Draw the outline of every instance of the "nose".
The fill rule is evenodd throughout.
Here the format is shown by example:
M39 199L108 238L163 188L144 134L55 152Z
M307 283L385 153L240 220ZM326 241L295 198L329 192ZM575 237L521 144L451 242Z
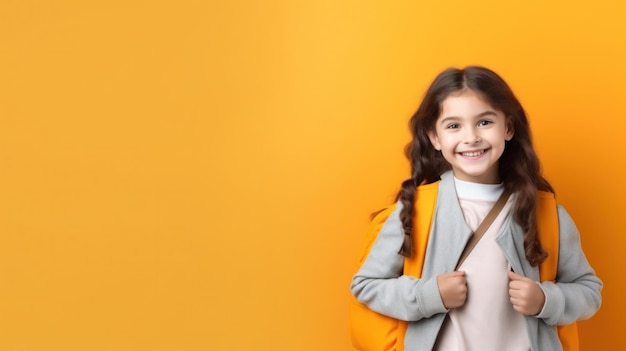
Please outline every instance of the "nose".
M467 128L465 129L464 142L466 144L473 144L477 143L481 141L481 139L478 132L473 128Z

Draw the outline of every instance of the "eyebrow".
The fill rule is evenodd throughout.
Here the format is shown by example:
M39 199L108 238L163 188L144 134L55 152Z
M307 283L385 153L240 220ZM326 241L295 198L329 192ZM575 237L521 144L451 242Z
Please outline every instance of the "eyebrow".
M494 115L492 116L497 116L497 114L493 111L488 110L477 115L473 116L473 119L478 119L487 116ZM443 118L440 123L442 123L442 124L450 120L462 119L458 116L449 116L444 118Z

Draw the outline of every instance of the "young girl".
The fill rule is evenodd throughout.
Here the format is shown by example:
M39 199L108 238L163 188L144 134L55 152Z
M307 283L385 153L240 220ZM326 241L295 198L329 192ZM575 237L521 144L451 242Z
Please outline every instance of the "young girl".
M353 295L372 310L409 323L404 338L405 350L498 350L562 350L555 326L590 318L600 308L602 283L588 263L581 248L579 235L574 223L566 211L558 206L559 244L557 282L539 282L539 266L547 255L538 239L536 211L538 191L554 192L549 183L541 176L539 162L532 145L528 122L524 110L506 83L493 71L480 67L469 67L462 69L448 69L441 73L428 89L420 106L409 122L413 139L407 146L406 153L411 162L412 176L402 183L395 210L385 221L366 259L352 280L351 289ZM403 275L404 256L412 255L411 242L416 186L441 180L421 278ZM455 266L469 238L503 192L511 194L500 213L457 270Z

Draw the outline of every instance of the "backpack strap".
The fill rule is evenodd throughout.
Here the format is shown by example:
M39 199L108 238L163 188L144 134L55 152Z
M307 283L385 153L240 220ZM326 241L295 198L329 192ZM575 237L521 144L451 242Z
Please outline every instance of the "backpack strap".
M421 275L431 228L432 221L436 205L438 192L438 188L440 181L419 186L416 191L415 214L413 218L414 229L411 237L412 241L413 255L404 259L404 273L408 275L414 276L419 278Z
M537 201L537 216L538 236L543 249L548 253L548 258L539 266L541 282L546 281L556 282L558 267L560 235L557 205L554 193L539 191ZM557 327L558 335L564 351L579 351L579 342L577 325L575 322L571 324Z
M413 220L414 229L411 237L412 241L413 255L404 259L404 274L420 278L426 254L433 217L435 211L439 185L440 181L419 186L416 191L415 214ZM400 321L398 324L397 338L395 351L404 351L404 339L408 326L408 322Z
M544 250L548 253L548 257L540 266L540 277L541 281L550 281L555 282L558 268L559 244L559 225L556 200L553 193L539 191L537 199L537 215L538 237Z

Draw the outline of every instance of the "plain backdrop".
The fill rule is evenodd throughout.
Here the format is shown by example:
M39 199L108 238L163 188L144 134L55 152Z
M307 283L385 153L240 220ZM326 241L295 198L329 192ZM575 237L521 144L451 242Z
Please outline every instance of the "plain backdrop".
M556 189L558 199L576 220L588 258L605 283L603 307L593 319L580 323L582 350L609 350L620 344L624 311L622 261L625 248L624 91L626 52L626 3L622 1L364 1L360 0L276 1L5 0L0 2L0 350L351 350L348 329L349 285L370 213L391 203L409 168L402 151L409 138L407 123L432 78L445 67L478 64L494 69L508 81L527 110L545 173Z

